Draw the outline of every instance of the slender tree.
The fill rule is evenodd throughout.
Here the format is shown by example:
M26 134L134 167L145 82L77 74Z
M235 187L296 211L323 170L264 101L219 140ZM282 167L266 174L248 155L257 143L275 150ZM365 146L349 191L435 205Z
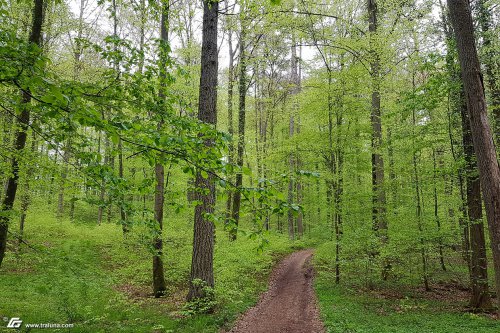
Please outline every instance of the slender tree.
M27 138L27 133L30 122L30 114L31 94L28 88L21 93L21 111L18 117L18 124L19 128L15 134L15 141L14 148L15 154L12 159L11 169L12 173L8 179L1 207L0 222L0 267L2 263L5 255L7 242L8 230L10 219L8 213L13 207L17 191L19 181L20 157L25 147ZM34 0L31 30L29 38L29 43L36 45L39 53L41 52L42 42L42 29L44 14L44 0Z
M384 243L387 239L386 198L384 184L384 163L382 153L382 133L380 83L381 79L380 66L381 66L378 45L375 43L378 31L378 6L375 0L368 0L368 12L371 56L370 61L370 71L372 88L371 101L372 148L372 176L373 198L373 210L372 214L373 220L373 227Z
M165 188L165 172L162 158L155 163L155 177L156 183L154 207L154 216L157 224L153 244L155 251L153 258L153 290L155 297L160 297L166 292L166 285L164 276L163 255L163 238L162 240L163 227ZM168 39L169 17L169 0L162 0L161 5L160 40L160 45L159 49L160 55L159 59L160 79L160 86L159 93L160 105L164 105L163 101L166 99L166 80L168 56ZM163 115L164 110L160 110L159 121L157 127L158 131L162 131L164 122Z
M238 118L238 139L236 163L240 169L244 166L245 139L246 106L247 77L246 40L247 22L244 15L245 10L242 2L241 7L241 27L239 45L239 74L238 91L239 95ZM233 193L232 216L232 221L234 225L230 234L230 240L236 240L237 234L237 230L240 218L241 194L239 190L242 186L243 182L243 174L240 170L236 175L236 180L235 184L237 190Z

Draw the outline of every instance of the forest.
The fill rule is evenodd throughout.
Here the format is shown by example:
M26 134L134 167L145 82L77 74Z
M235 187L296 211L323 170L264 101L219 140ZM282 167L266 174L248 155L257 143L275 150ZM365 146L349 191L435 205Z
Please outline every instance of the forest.
M500 0L0 0L0 295L0 332L73 332L380 333L500 332Z

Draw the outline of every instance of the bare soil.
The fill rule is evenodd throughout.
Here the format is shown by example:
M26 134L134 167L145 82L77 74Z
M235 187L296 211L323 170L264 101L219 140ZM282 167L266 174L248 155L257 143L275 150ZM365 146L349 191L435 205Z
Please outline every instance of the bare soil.
M324 326L320 320L315 293L312 285L314 274L310 261L313 254L313 250L303 250L294 253L285 258L272 272L270 279L268 291L262 294L260 299L256 306L250 309L241 316L229 333L324 333Z

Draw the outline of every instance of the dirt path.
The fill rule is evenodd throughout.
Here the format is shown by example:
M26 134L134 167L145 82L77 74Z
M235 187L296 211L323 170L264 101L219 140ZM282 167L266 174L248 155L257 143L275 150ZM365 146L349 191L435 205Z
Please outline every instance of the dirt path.
M256 306L247 311L236 323L229 333L323 333L324 329L319 317L319 313L316 303L316 299L312 285L313 275L313 268L308 264L313 254L313 250L302 250L294 253L287 257L276 267L271 275L268 291L263 294Z

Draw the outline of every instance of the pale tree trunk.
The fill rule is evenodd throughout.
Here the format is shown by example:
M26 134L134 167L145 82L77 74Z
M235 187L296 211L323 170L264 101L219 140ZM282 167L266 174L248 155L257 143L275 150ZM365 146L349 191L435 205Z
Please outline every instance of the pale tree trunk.
M412 140L414 150L412 158L414 176L415 190L416 211L416 215L419 235L420 244L421 248L420 251L422 263L422 278L424 285L426 291L430 291L430 288L428 274L428 267L427 256L425 248L425 244L423 236L424 232L423 220L422 203L420 184L420 179L418 169L417 153L415 150L416 142L416 138L415 129L417 125L416 122L416 112L413 108L412 113L413 136ZM415 93L415 74L413 74L413 93Z
M214 213L215 199L215 185L214 176L210 173L205 179L199 170L196 175L196 196L199 203L195 206L194 226L193 251L190 278L190 286L187 298L191 300L207 297L204 286L214 288L213 260L215 224L205 215ZM198 119L205 123L216 125L217 121L217 91L218 57L217 32L219 2L213 2L209 0L204 0L203 28L202 39L201 68ZM213 145L212 140L207 140L205 144L209 147Z
M61 175L61 181L60 188L58 196L58 201L57 214L58 218L62 218L64 213L64 192L66 185L68 170L67 162L69 161L70 155L71 139L68 138L65 145L64 150L63 156L62 157L62 161L64 165L63 167L63 171Z
M14 151L16 152L12 159L11 169L12 173L8 179L1 207L0 222L0 267L2 263L5 255L7 242L9 219L6 213L12 209L15 201L19 179L19 159L18 155L21 155L26 143L27 136L27 132L30 122L30 112L31 96L29 91L22 92L21 108L21 112L18 118L19 129L15 133ZM29 42L36 45L41 48L44 0L34 0L32 23L31 30L29 38Z
M473 140L474 149L477 159L483 196L486 210L490 236L490 242L493 255L497 295L500 295L500 169L497 158L492 133L489 125L481 71L474 38L473 24L468 0L448 0L448 6L456 38L462 76L467 103L468 114ZM500 296L498 300L500 304Z
M140 0L140 20L139 35L140 33L139 40L139 50L141 54L139 61L138 68L139 73L143 74L144 62L144 54L143 56L145 41L145 28L147 19L146 12L146 1L144 0Z
M227 104L228 116L228 132L233 139L234 137L233 105L234 89L234 82L235 78L234 71L234 59L236 51L233 48L232 35L232 29L233 28L229 27L228 32L228 54L229 58L228 73L228 100ZM233 189L229 186L227 190L226 215L226 225L230 224L230 220L232 213ZM234 157L234 147L233 140L229 143L228 152L228 163L232 164ZM228 5L227 0L225 0L226 8Z
M127 222L127 215L125 209L125 195L122 193L119 200L120 220L122 227L122 231L125 236L129 229ZM119 177L122 178L124 177L124 171L123 148L123 143L120 137L118 144L118 167ZM115 37L118 38L118 19L117 4L116 0L112 0L113 12L113 32ZM114 61L114 67L115 71L119 76L120 70L120 65L119 61ZM108 208L108 219L112 218L111 217L111 202ZM119 115L122 115L122 111L119 106ZM118 51L115 44L115 52ZM114 168L114 158L113 160L113 170ZM141 44L145 41L141 40ZM143 38L142 33L140 38Z
M443 244L441 234L441 222L439 216L438 190L437 189L437 165L436 156L437 154L435 149L433 149L433 185L434 207L434 217L439 235L438 240L438 246L440 263L442 271L446 271L446 268L444 260L443 248Z
M297 54L297 48L295 38L292 38L292 60L291 64L292 70L292 78L293 90L292 94L293 102L292 110L296 117L295 132L297 135L300 134L300 124L299 103L297 95L300 91L300 83L299 58ZM297 233L297 238L301 238L304 232L303 215L300 209L297 213L296 221ZM295 183L296 201L299 206L302 202L303 194L301 179L297 179ZM299 148L298 144L296 144L295 149L295 160L294 171L300 170L301 166L301 162Z
M99 197L98 219L98 225L101 225L103 217L104 211L105 206L106 208L105 197L106 192L105 187L106 189L106 183L104 179L101 181L101 185ZM109 139L107 136L104 141L105 141L104 148L104 160L103 164L108 166L110 159L109 154L110 156L109 148L110 144ZM104 112L102 115L104 121Z
M295 160L292 152L290 152L289 159L289 164L290 178L288 184L288 196L287 201L289 205L292 205L294 200L294 183L293 178L294 164ZM290 239L295 239L294 216L292 208L289 208L287 213L288 225L288 234ZM295 130L294 131L295 121L292 113L289 120L289 137L292 138L294 134Z
M290 79L292 87L291 90L292 108L289 120L289 138L292 139L298 129L298 114L297 116L298 108L297 95L299 91L298 60L297 62L297 48L294 35L292 35L291 57L290 68ZM297 193L297 200L300 194L296 190L301 190L301 186L299 183L298 179L294 181L294 175L299 163L298 151L296 148L295 151L291 151L289 157L289 166L290 178L288 186L288 204L291 205L295 203L295 193ZM289 208L288 213L288 230L290 239L299 238L302 236L303 231L302 216L297 216L297 223L296 222L294 216L294 209ZM297 225L297 235L295 232L295 225Z
M120 194L120 216L123 234L126 235L130 230L129 231L129 226L127 220L127 214L125 208L126 203L125 202L125 196L122 192L122 194ZM121 138L120 138L118 143L118 147L119 155L118 153L119 164L118 166L119 176L122 180L124 177L124 172L123 149L123 144Z

